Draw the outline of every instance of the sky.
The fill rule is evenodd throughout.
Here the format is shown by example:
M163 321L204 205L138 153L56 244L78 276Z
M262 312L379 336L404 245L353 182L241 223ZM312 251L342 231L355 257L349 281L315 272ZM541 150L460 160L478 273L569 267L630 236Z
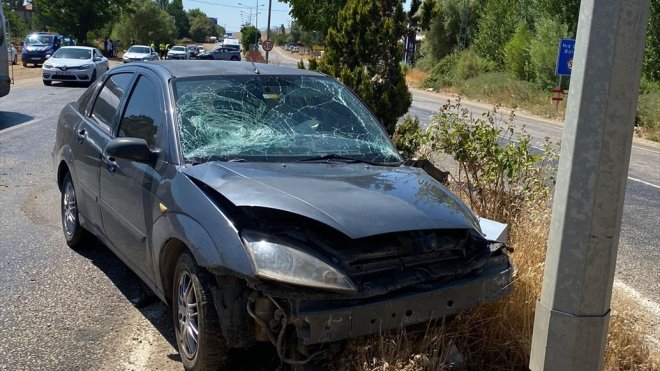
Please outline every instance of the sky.
M210 17L218 19L218 24L224 26L227 32L235 32L240 30L241 24L248 22L251 13L252 15L251 25L257 21L258 29L265 30L267 25L268 11L268 0L183 0L183 6L185 10L199 8ZM276 0L272 0L271 28L284 24L288 28L291 18L288 4L282 3ZM259 13L255 19L255 9L258 5Z

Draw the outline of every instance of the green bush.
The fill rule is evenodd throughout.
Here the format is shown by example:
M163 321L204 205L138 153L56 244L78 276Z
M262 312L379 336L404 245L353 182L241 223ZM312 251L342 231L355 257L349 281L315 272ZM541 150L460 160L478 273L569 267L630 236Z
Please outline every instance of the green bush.
M647 80L643 79L640 86L640 93L638 101L636 120L636 124L642 128L642 132L647 139L656 141L660 141L660 83L654 83Z
M514 223L524 210L541 205L547 206L550 195L550 188L554 183L554 166L557 156L556 147L546 140L543 151L537 154L532 148L531 137L525 131L517 132L513 128L514 112L501 118L497 106L480 117L475 117L467 110L462 107L460 101L455 104L448 103L442 107L438 115L434 117L426 133L432 149L446 153L457 161L459 169L456 179L457 188L465 197L478 215L508 223Z
M407 114L403 119L401 123L398 124L392 137L392 141L403 156L407 159L414 158L425 141L423 137L423 133L417 116L413 117Z
M530 46L531 36L525 24L521 23L518 27L515 34L504 47L504 59L506 71L516 78L523 80L531 81L533 76L530 54Z
M426 80L422 83L422 87L430 87L437 88L452 85L460 85L464 81L495 69L494 64L480 57L472 50L467 50L450 54L435 64Z
M556 62L558 45L560 38L568 36L568 29L566 25L559 22L559 21L546 18L540 18L536 24L536 31L530 43L530 56L535 80L541 88L547 88L553 86L557 80L555 73Z

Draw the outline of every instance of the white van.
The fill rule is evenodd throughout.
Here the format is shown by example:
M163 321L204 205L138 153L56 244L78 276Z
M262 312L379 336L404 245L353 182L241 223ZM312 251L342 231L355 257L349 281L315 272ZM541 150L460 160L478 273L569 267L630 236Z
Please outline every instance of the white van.
M225 38L223 42L223 47L224 47L231 50L238 51L240 50L240 42L238 39L230 38Z

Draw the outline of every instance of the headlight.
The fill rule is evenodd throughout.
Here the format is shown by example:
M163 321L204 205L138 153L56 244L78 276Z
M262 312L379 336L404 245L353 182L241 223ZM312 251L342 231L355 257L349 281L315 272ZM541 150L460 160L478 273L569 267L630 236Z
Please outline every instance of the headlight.
M47 69L49 69L53 68L53 66L49 64L44 64L43 67Z
M76 68L80 69L78 70L85 70L93 67L95 65L91 64L84 64L86 65L82 65Z
M357 289L350 279L334 267L311 255L290 246L285 245L258 233L248 232L243 234L243 241L254 262L257 276L297 285L327 289L350 292L355 292Z

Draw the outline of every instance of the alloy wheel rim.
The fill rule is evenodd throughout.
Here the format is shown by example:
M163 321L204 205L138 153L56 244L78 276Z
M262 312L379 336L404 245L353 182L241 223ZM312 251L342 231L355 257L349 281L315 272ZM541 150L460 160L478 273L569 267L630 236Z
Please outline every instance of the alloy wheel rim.
M180 349L188 359L194 359L197 352L199 336L198 315L198 304L196 292L193 284L191 275L187 272L183 272L180 277L178 287L178 303L177 308L178 326Z
M66 185L63 200L63 224L65 233L69 236L72 236L74 233L76 225L77 211L77 206L75 192L72 184L69 181Z

